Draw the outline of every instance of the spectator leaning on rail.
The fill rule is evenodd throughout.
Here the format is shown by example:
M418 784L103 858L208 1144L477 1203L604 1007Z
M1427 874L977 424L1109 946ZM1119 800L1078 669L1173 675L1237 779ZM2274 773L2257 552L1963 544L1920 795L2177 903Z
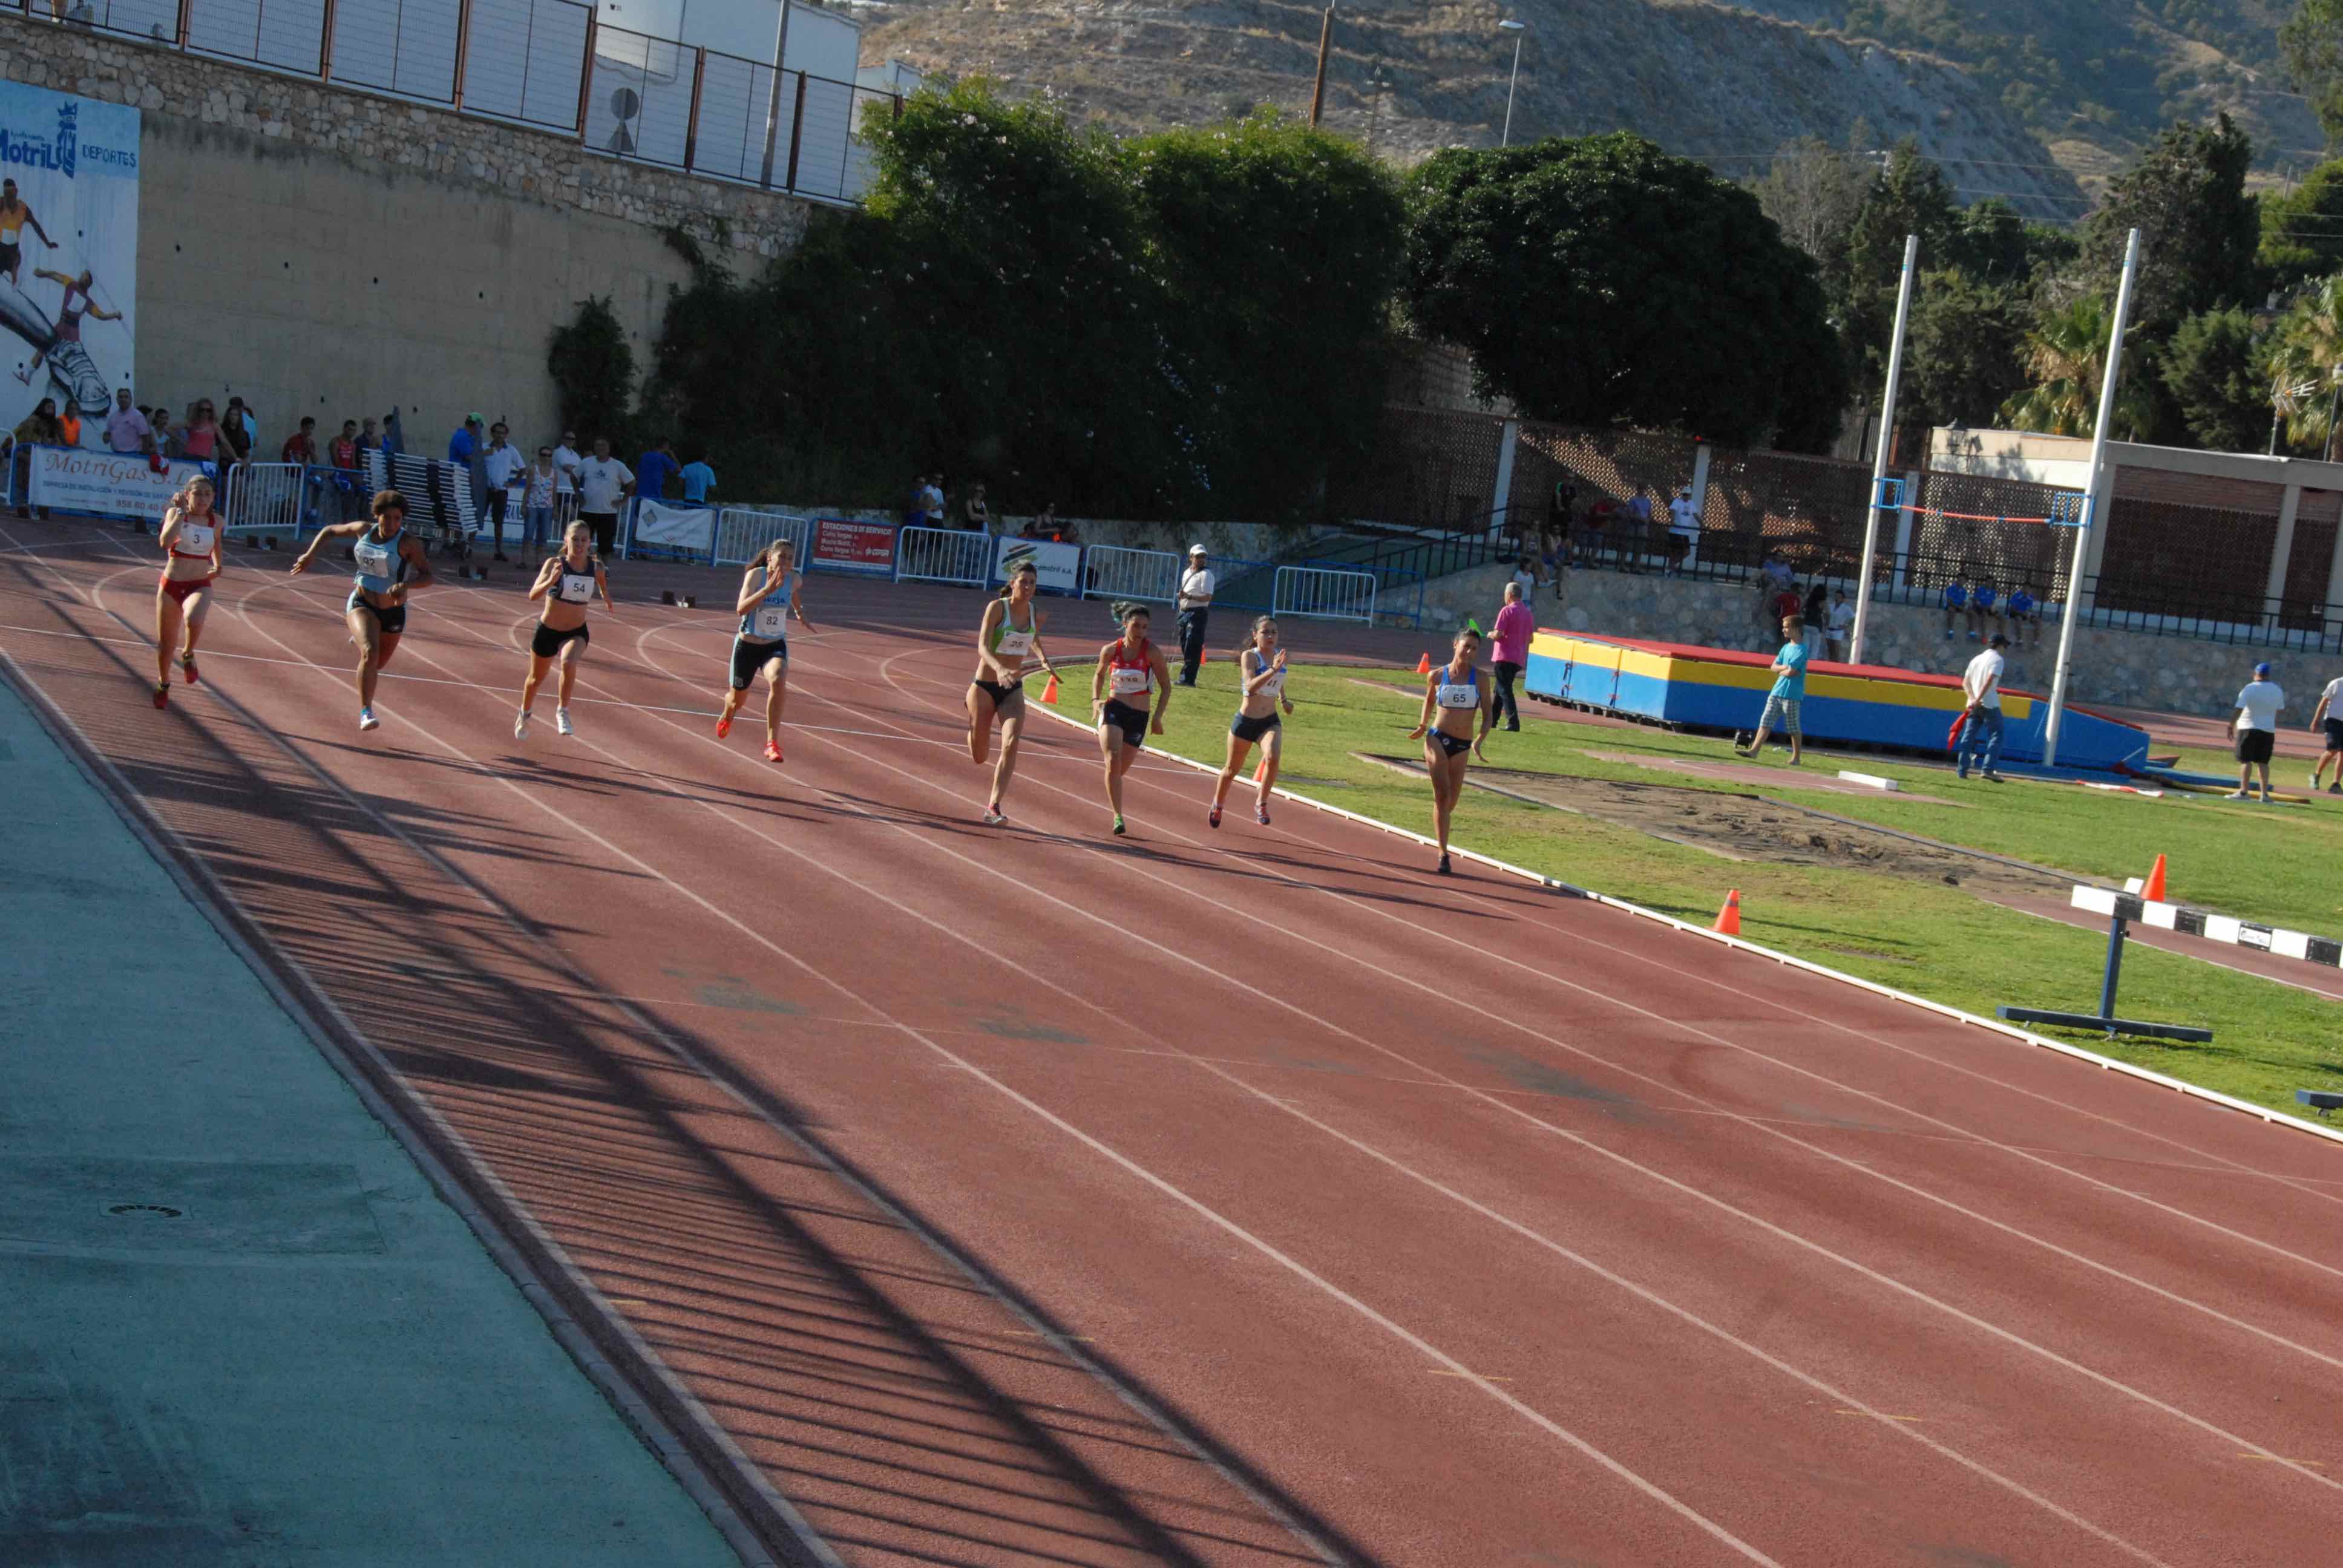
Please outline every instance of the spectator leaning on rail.
M2257 767L2260 770L2260 803L2271 803L2270 768L2278 725L2278 714L2285 705L2285 693L2273 680L2274 668L2268 661L2255 665L2252 680L2240 689L2236 700L2237 710L2227 726L2235 740L2235 756L2240 767L2240 788L2227 798L2234 799L2249 799L2251 781Z
M1834 660L1844 661L1847 657L1855 612L1854 607L1848 600L1845 590L1842 588L1835 593L1828 618L1830 655Z
M1956 757L1956 777L1966 779L1973 765L1980 767L1985 781L2002 782L1996 768L2003 734L2003 717L2000 685L2006 665L2002 649L2007 646L2007 638L1996 631L1988 646L1970 661L1962 678L1966 702Z
M1502 716L1505 730L1518 732L1520 728L1515 683L1526 665L1530 643L1534 632L1534 616L1524 598L1525 591L1518 580L1506 583L1503 601L1493 626L1493 669L1496 684L1495 709L1491 717L1492 729Z
M1694 564L1702 528L1699 511L1693 499L1691 487L1687 485L1680 488L1676 498L1668 504L1671 519L1665 550L1670 574L1677 574Z
M692 505L710 506L709 492L718 487L717 474L705 460L705 454L697 454L693 460L684 465L679 475L682 498Z
M33 445L62 445L62 435L54 397L42 397L29 415L15 427L17 489L20 503L15 513L20 518L28 518L32 515L23 503L28 490ZM48 508L43 506L38 511L43 519L48 517Z
M522 472L524 540L531 565L538 565L549 541L556 498L562 477L554 447L540 447L536 460Z
M1178 625L1183 668L1178 684L1193 688L1203 658L1210 608L1217 582L1208 565L1208 553L1205 545L1197 542L1191 547L1177 591Z
M510 502L508 490L527 466L527 458L509 440L508 427L501 420L490 427L489 443L482 460L488 493L488 514L492 522L495 543L493 558L501 561L508 558L504 552L504 528Z
M327 446L327 461L334 471L327 482L333 497L336 523L347 522L367 514L367 495L358 421L346 418L338 434Z

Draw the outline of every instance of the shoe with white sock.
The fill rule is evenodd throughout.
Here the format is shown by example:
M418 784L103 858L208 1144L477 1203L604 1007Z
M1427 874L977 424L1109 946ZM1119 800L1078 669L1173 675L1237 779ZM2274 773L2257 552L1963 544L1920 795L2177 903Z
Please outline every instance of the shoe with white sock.
M524 709L517 717L513 729L513 734L516 740L525 740L531 715Z
M358 729L362 731L371 730L378 727L378 721L369 705L361 707L358 718Z
M557 711L557 730L559 735L566 737L574 735L574 728L569 715L566 708L558 708Z

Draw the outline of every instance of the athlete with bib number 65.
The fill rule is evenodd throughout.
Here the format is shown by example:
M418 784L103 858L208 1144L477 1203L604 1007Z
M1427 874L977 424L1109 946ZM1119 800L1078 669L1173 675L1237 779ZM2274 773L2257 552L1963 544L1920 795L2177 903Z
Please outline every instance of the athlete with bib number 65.
M616 618L601 561L594 554L591 525L573 520L566 529L560 551L544 561L528 598L545 601L530 646L530 659L513 733L517 740L525 739L536 695L550 666L558 659L560 665L557 698L557 729L564 737L575 733L568 709L578 663L591 638L587 623L588 606L598 589L607 610Z
M408 503L397 489L378 491L372 503L372 518L325 528L288 568L295 575L307 571L318 548L329 538L354 538L351 548L357 569L356 583L345 608L346 623L360 655L356 675L361 700L357 728L370 731L379 724L371 709L380 671L394 655L406 625L407 595L435 584L421 541L404 529Z
M198 477L172 502L158 534L166 557L166 565L157 588L156 616L158 679L153 703L158 710L168 705L170 664L176 652L186 681L190 687L199 680L195 651L211 597L211 587L222 567L222 520L213 508L213 484L209 478Z
M1451 661L1429 674L1420 720L1409 736L1424 739L1425 764L1433 787L1436 836L1440 851L1439 874L1453 874L1448 841L1452 816L1463 784L1471 755L1487 762L1481 743L1487 734L1492 712L1489 691L1481 683L1475 661L1481 646L1481 634L1468 626L1455 633Z
M764 754L769 762L784 761L778 731L786 700L788 660L787 625L792 615L801 627L809 625L804 618L800 595L803 574L794 568L794 543L786 538L774 540L747 569L736 605L741 622L732 649L729 683L716 731L719 739L726 739L747 691L760 671L768 681L766 709L769 737Z

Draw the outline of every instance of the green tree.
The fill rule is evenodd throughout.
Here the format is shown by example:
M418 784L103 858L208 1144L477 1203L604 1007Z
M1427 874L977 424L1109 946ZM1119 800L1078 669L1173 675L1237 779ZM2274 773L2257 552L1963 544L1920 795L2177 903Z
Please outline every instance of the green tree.
M2295 89L2308 97L2330 146L2343 140L2343 0L2300 0L2293 15L2278 31L2278 42L2288 77Z
M1572 422L1672 427L1739 443L1771 436L1784 446L1817 450L1835 434L1848 387L1812 261L1785 240L1751 193L1628 133L1492 149L1444 149L1416 170L1403 298L1416 325L1472 351L1479 392L1510 397L1534 417Z
M1785 237L1815 261L1825 292L1835 299L1844 292L1850 233L1872 185L1875 171L1864 158L1815 136L1804 136L1781 145L1764 176L1751 186L1765 214L1775 221Z
M2251 316L2240 308L2194 315L2182 323L2163 353L2159 374L2190 435L2203 448L2241 452L2261 443L2269 427L2270 406L2263 339Z
M2275 327L2267 373L2272 401L2283 420L2288 441L2296 447L2317 448L2331 462L2343 446L2343 426L2334 418L2338 387L2343 388L2343 273L2323 279L2296 302Z
M629 413L636 387L635 358L625 330L607 297L590 297L580 302L573 320L555 329L548 345L548 371L555 385L561 423L589 442L600 435L622 442L630 432Z
M2028 330L2020 347L2020 363L2029 384L2004 405L2000 417L2016 428L2058 436L2089 437L2095 430L2113 313L2109 300L2096 295L2080 297L2061 307L2045 311ZM2143 392L2137 367L2127 355L2127 372L2117 387L2115 436L2135 439L2154 422L2154 401Z
M1960 264L1952 239L1960 230L1960 214L1955 192L1939 166L1920 154L1916 143L1907 138L1894 148L1885 167L1876 172L1856 216L1849 237L1845 280L1836 314L1861 387L1873 393L1883 385L1907 235L1919 235L1921 268Z
M1983 426L2025 384L2018 357L2026 315L2022 300L2010 288L1978 280L1956 268L1924 274L1916 285L1898 408L1899 420L1938 426L1957 422Z
M2168 128L2110 184L2106 198L2083 226L2083 260L2109 291L2121 267L2129 229L2141 231L2142 256L2131 316L2151 338L2163 339L2186 316L2256 301L2260 286L2256 256L2261 235L2257 199L2244 189L2252 156L2251 141L2223 113L2213 126L2177 125Z
M2343 160L2332 160L2317 166L2294 190L2281 196L2263 196L2260 204L2260 234L2258 257L2272 287L2288 292L2309 280L2343 269Z

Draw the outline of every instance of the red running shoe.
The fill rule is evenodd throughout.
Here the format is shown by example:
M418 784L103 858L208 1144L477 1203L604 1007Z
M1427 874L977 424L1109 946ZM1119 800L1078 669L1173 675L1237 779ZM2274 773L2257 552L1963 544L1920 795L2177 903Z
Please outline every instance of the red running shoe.
M179 661L186 684L192 687L199 682L199 675L195 658L192 654L182 656Z
M729 738L732 721L728 718L720 718L717 724L715 731L716 737L720 740Z
M158 710L166 709L169 702L169 688L166 682L161 682L155 689L153 696L153 706Z
M780 763L785 759L777 740L769 739L764 753L767 760L775 763Z

